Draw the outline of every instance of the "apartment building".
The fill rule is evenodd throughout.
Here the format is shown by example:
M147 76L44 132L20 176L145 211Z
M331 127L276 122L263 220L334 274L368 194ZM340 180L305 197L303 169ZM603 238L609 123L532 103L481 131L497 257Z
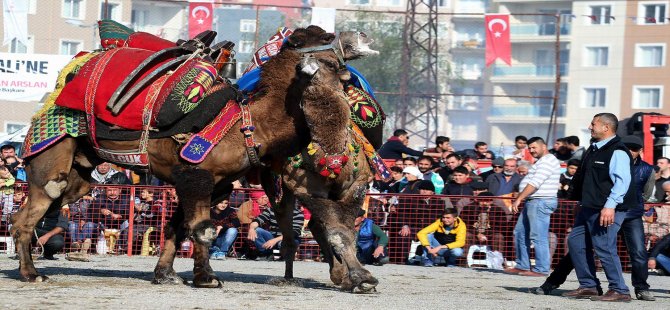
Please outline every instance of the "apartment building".
M627 6L625 1L575 1L573 5L570 62L570 79L567 96L567 106L566 117L570 120L566 124L566 135L577 135L584 144L591 138L588 128L594 114L606 111L618 115L622 115L622 79L626 61L625 49L628 44L625 40Z
M548 1L494 0L495 11L505 14L510 14L510 28L512 48L512 66L508 66L500 61L491 67L490 83L486 92L494 95L487 120L490 126L490 134L489 141L495 145L499 144L512 145L515 135L536 136L546 137L549 131L554 95L556 87L556 46L557 32L560 36L559 51L560 55L559 72L561 78L559 86L560 100L557 109L557 121L553 131L555 136L563 136L565 132L566 114L565 96L570 76L568 68L570 57L569 49L571 40L571 20L562 17L572 15L572 1ZM555 15L561 15L561 20L557 19Z

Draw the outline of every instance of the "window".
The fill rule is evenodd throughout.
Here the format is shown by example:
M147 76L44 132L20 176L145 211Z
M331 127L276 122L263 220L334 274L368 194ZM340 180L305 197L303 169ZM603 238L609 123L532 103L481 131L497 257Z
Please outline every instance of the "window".
M653 3L645 2L641 2L638 6L638 17L642 21L638 20L638 24L663 24L667 23L666 16L667 18L667 9L668 5L667 2L651 2Z
M600 87L585 87L584 92L583 107L588 108L604 108L606 105L606 95L607 91L606 88Z
M660 67L665 66L665 44L636 44L635 55L635 67Z
M256 31L256 20L248 19L241 19L240 22L240 32L255 33Z
M596 5L594 6L590 6L591 20L590 24L596 25L603 24L610 24L611 10L611 6L607 5Z
M604 67L608 66L608 57L609 47L586 47L585 66L596 67Z
M60 44L60 54L63 55L74 55L80 51L81 51L82 42L62 40Z
M370 0L347 0L347 4L350 5L370 5Z
M401 0L377 0L376 3L379 6L400 6L401 4Z
M106 3L109 5L105 5L106 1L102 0L100 4L100 19L109 19L117 21L121 21L121 7L120 3L108 2Z
M438 6L441 7L445 7L449 5L449 0L438 0Z
M251 53L253 52L253 48L254 42L252 41L239 41L239 47L238 49L239 53Z
M136 30L145 27L147 24L148 19L149 15L149 12L145 10L133 9L131 13L131 23Z
M10 46L9 52L14 53L33 53L33 47L34 47L33 43L34 37L32 36L28 36L28 40L27 44L25 44L17 39L17 38L12 39Z
M17 132L29 125L22 123L18 123L6 122L5 125L5 133L10 134L16 133Z
M62 11L62 17L76 19L84 19L84 6L83 4L84 0L63 0Z
M661 109L661 102L663 94L663 86L634 86L633 99L633 108L642 109Z

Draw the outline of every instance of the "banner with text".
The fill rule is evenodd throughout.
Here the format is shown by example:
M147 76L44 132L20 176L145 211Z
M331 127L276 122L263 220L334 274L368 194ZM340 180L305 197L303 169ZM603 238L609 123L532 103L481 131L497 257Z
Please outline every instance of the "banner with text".
M0 100L32 102L38 102L43 98L46 93L53 91L59 71L72 59L71 55L30 54L10 53L0 53Z

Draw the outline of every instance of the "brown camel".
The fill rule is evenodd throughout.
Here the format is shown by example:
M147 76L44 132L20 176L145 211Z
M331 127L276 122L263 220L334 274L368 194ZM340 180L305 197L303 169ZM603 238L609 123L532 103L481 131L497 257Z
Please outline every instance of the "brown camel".
M346 81L349 75L342 65L342 58L348 59L344 46L340 48L341 54L337 55L335 48L305 52L304 48L330 45L336 37L313 25L305 29L297 29L289 39L280 53L265 64L259 85L259 90L250 109L255 125L254 140L261 145L258 155L263 163L280 163L305 148L313 137L327 137L346 140L347 121L340 122L347 101L335 96L317 100L303 100L303 98L325 98L324 94L337 94L342 88L342 81ZM183 283L173 268L177 245L187 237L194 240L194 275L193 284L197 287L218 287L222 284L209 265L208 248L215 235L215 230L209 218L211 197L220 195L231 188L228 184L246 173L252 167L242 134L227 134L203 161L195 166L179 158L180 143L170 138L150 139L147 148L152 174L175 185L180 204L165 230L165 244L154 272L153 284ZM38 273L34 266L30 252L30 241L35 224L48 210L76 201L90 190L90 172L100 160L95 154L89 140L83 138L66 137L40 153L28 158L29 199L27 205L13 217L12 235L16 241L20 263L19 269L22 280L32 282L46 281L47 277ZM137 148L138 141L100 140L100 146L112 150L125 150ZM369 279L352 279L353 287L365 282ZM323 140L324 150L331 150L332 145ZM331 104L326 104L326 100L333 100ZM212 93L213 98L221 94ZM350 272L357 267L351 265ZM306 76L305 71L314 76Z

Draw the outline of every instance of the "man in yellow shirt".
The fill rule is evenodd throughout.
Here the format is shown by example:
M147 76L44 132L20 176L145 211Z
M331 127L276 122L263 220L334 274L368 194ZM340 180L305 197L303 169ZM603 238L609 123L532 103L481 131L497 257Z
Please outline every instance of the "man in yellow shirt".
M444 257L447 266L455 266L457 258L463 255L463 248L465 244L466 236L466 225L457 215L455 209L448 209L442 213L441 217L434 222L417 233L417 237L424 248L423 259L423 265L426 267L432 267L434 264L433 258L439 256Z

